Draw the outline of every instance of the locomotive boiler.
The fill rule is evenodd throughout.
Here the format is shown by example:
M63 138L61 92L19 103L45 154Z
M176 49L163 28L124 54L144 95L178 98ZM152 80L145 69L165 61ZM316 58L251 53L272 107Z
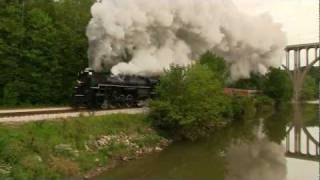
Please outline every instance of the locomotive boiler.
M153 97L155 93L154 89L158 82L158 78L144 77L140 76L126 75L120 75L116 76L109 73L100 72L96 72L89 68L79 73L77 83L74 88L74 92L72 96L72 106L77 108L78 107L84 107L97 109L98 108L113 108L134 107L141 106L149 99Z

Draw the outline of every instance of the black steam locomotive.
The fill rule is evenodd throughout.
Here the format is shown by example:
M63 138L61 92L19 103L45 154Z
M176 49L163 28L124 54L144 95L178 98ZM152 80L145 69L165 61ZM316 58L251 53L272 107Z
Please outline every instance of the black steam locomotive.
M89 68L79 73L77 83L74 88L74 92L72 98L72 106L76 108L81 107L86 107L91 109L108 108L115 108L132 107L143 106L146 101L154 96L154 88L158 82L158 78L152 78L137 76L122 75L118 76L111 75L110 73L95 72Z

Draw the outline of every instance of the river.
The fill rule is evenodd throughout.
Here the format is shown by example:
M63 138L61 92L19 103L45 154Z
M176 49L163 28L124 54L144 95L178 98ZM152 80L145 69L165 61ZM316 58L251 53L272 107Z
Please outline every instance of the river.
M119 166L92 180L315 180L319 179L319 163L317 162L316 149L316 145L311 141L313 139L319 142L318 114L316 105L304 105L300 110L289 107L282 108L275 112L265 111L252 118L237 121L225 128L216 132L209 138L196 143L186 142L175 143L162 152L150 155L138 160L132 161ZM309 156L302 155L307 153L307 145L309 144ZM309 143L307 141L308 136Z

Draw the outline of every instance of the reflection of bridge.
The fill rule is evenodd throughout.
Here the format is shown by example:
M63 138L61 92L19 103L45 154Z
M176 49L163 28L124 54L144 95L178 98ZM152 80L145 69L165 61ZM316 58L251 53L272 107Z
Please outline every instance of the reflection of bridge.
M319 43L311 43L309 44L303 44L287 46L285 49L286 53L286 62L283 66L289 73L292 81L293 81L294 92L294 96L293 101L298 102L300 97L300 93L302 89L303 83L307 73L310 71L311 67L315 65L319 60L319 51L320 47ZM303 64L302 58L303 53L305 56L305 63ZM309 55L313 52L311 51L315 52L313 56ZM292 60L293 62L293 66L291 66Z
M288 129L286 139L286 156L292 158L301 159L306 160L319 161L320 156L319 155L319 143L310 133L306 127L301 128L299 127L292 126ZM301 149L301 137L302 133L304 133L306 137L306 152L302 152ZM290 151L290 132L293 131L294 131L294 147L293 151L294 152ZM311 150L311 146L315 147L315 152L313 153L309 150Z

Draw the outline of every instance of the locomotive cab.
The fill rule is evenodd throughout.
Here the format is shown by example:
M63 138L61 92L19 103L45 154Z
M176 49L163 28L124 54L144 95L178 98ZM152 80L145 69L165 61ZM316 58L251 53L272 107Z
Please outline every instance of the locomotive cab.
M78 73L78 76L72 97L72 106L76 108L80 106L87 105L89 100L88 99L88 95L90 94L89 89L90 91L91 82L93 74L94 73L92 69L88 68L85 69L85 70Z

